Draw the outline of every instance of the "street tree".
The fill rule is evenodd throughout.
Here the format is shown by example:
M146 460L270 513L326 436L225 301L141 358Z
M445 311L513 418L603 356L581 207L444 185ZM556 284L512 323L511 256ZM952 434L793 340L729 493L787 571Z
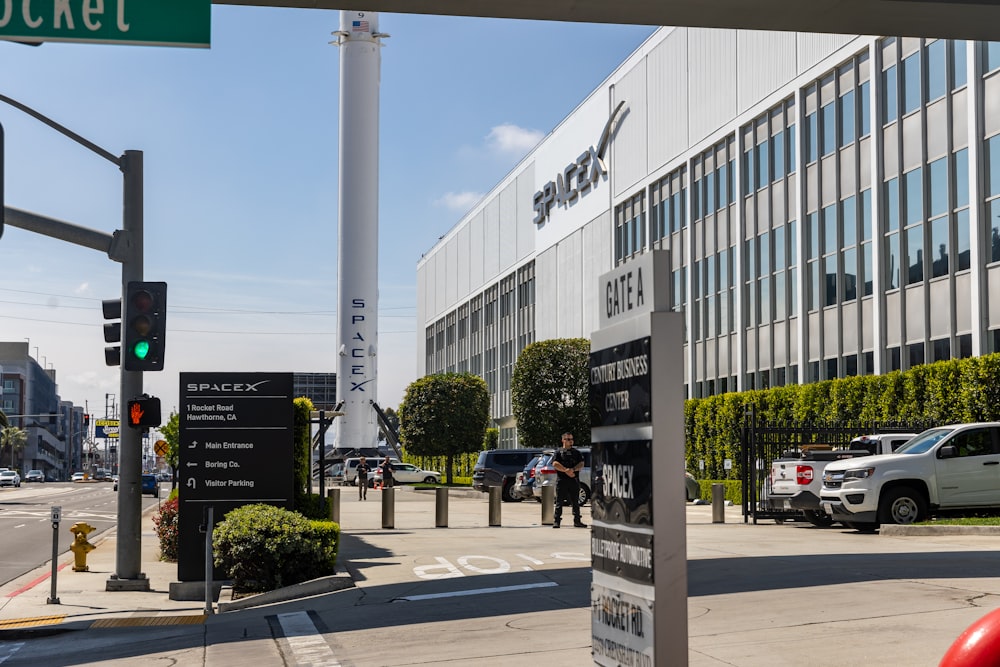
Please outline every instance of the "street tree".
M178 468L179 450L179 417L178 413L174 412L170 416L166 424L162 425L159 430L162 435L164 440L168 443L168 451L165 459L167 463L174 470Z
M541 448L559 446L561 433L572 432L579 447L590 444L589 365L590 342L582 338L541 340L530 344L521 351L514 366L511 381L511 395L512 411L517 423L519 444L524 447Z
M446 480L450 485L453 480L453 459L457 455L479 451L482 446L489 419L490 396L486 383L481 377L468 373L441 373L420 378L409 385L398 411L402 444L408 453L419 456L446 456Z
M15 455L16 451L23 448L26 444L28 435L26 430L22 428L10 426L5 426L0 429L0 448L9 448L10 452L10 467L15 470Z

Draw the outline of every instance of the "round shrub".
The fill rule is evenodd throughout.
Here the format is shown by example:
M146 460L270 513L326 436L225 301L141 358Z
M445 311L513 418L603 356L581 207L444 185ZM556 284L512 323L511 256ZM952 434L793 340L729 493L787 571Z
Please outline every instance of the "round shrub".
M171 494L171 498L161 504L157 514L153 516L155 530L160 544L161 560L173 562L178 559L178 525L179 503L175 494Z
M264 504L253 504L231 510L214 530L213 545L215 562L233 581L234 590L238 592L260 592L291 585L334 573L339 535L339 525L326 521L312 521L295 512Z

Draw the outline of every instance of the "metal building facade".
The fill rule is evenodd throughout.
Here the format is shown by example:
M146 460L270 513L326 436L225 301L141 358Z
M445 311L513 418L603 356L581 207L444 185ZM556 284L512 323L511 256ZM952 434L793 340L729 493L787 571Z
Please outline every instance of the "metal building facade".
M537 339L590 335L598 321L597 275L655 247L669 250L673 307L685 313L684 375L688 397L904 369L923 363L1000 351L1000 253L1000 43L664 27L649 38L418 263L419 371L472 370L487 378L504 445L517 442L509 401L509 374L519 349ZM604 159L607 169L593 186L573 193L565 184L579 182L572 165L598 144L601 131L621 102ZM566 195L541 216L536 205L551 185Z

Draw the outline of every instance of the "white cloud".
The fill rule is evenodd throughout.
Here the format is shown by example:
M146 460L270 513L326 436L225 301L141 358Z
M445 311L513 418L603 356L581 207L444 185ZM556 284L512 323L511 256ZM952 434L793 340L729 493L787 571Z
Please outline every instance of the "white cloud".
M75 288L73 291L74 294L80 296L90 296L91 294L90 286L88 282L84 282Z
M492 128L487 138L487 145L494 151L510 154L524 155L538 144L544 136L543 131L526 129L509 123L505 123Z
M452 210L458 211L463 213L467 211L483 197L483 193L467 191L465 192L447 192L433 203L437 206L442 206Z

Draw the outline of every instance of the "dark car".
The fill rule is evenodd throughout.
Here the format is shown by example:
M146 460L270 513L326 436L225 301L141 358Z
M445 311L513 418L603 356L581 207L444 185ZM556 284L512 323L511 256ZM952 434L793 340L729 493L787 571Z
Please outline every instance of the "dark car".
M155 474L143 474L141 482L141 494L149 494L159 499L159 481Z
M518 448L514 449L503 449L485 450L480 453L472 473L473 488L486 493L490 487L498 487L502 489L501 497L504 502L516 502L522 500L513 494L513 488L517 473L523 471L527 463L533 458L542 453L540 449Z

